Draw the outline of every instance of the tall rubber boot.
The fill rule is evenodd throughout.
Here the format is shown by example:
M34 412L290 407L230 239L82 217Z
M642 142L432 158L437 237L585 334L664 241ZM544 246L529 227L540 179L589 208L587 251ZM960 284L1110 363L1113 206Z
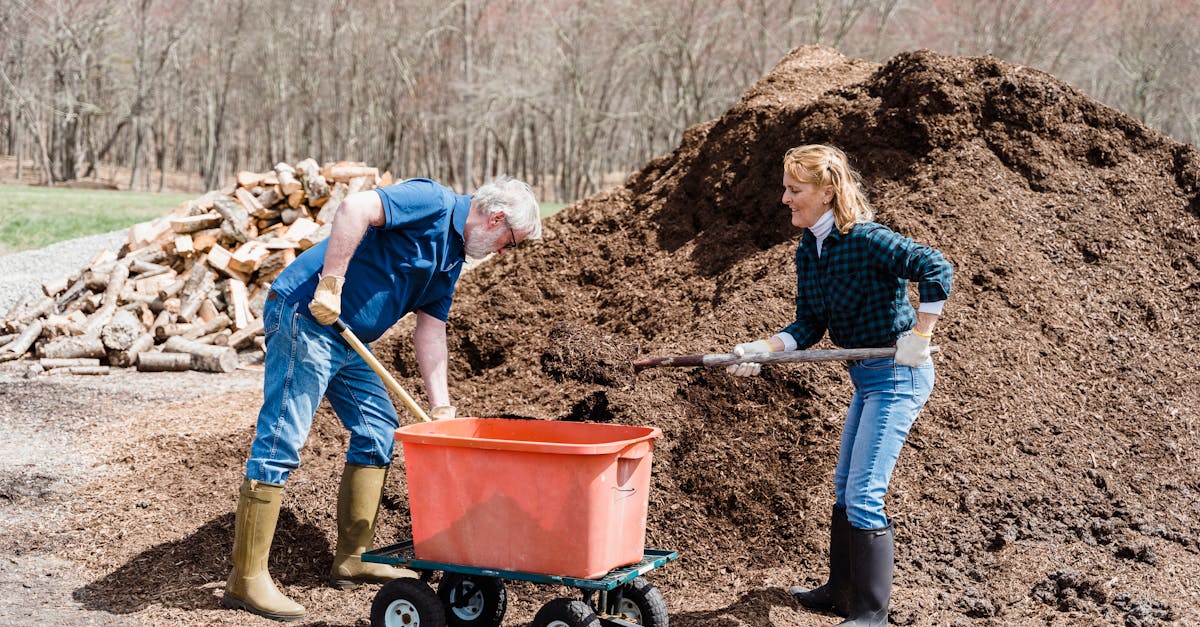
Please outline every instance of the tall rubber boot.
M853 594L851 599L849 618L838 625L853 627L887 627L890 597L893 578L894 550L894 529L890 520L887 527L869 530L851 529L852 577Z
M845 507L834 505L832 512L830 526L829 561L829 578L826 583L814 589L801 586L792 586L788 591L801 606L815 610L833 612L841 616L848 616L849 601L851 594L850 569L850 528Z
M280 510L281 486L245 479L241 485L239 502L236 513L233 555L233 569L228 578L225 591L220 603L225 608L240 609L268 618L281 621L295 621L305 617L305 608L291 600L277 589L268 571L268 558Z
M338 517L338 537L336 551L330 575L330 585L339 589L352 589L363 583L382 583L399 578L419 576L413 571L379 563L363 562L360 555L373 547L376 520L388 470L386 466L362 466L346 463L339 488L337 513Z

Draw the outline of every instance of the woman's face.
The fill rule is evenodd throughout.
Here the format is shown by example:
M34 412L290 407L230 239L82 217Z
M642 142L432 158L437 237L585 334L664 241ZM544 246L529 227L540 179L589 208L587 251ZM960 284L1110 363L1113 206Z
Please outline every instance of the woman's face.
M822 185L800 182L790 176L785 172L783 178L784 191L782 201L791 211L791 223L798 228L808 228L814 225L817 221L831 207L828 203L833 197L833 185Z

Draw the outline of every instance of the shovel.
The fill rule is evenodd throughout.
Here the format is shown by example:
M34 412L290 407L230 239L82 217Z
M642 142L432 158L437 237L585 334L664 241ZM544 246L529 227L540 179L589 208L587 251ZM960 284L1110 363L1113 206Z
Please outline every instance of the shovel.
M732 353L716 354L699 354L648 358L634 362L634 371L639 372L647 368L662 367L722 367L730 365L750 362L763 364L778 363L831 361L844 361L893 357L896 351L895 347L876 348L786 351L748 354L739 357ZM939 352L939 346L929 346L930 354Z
M425 412L394 378L346 325L340 318L333 322L332 326L354 349L381 378L388 389L400 397L408 410L415 416L425 422L431 422L430 418Z

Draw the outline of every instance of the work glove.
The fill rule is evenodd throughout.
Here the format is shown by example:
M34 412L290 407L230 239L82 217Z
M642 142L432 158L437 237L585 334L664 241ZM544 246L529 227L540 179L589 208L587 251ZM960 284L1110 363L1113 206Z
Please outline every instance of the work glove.
M430 418L436 421L445 420L452 420L456 418L456 407L449 405L440 405L432 408L429 413Z
M742 357L747 354L766 353L773 352L768 342L764 340L737 344L732 352L738 357ZM728 366L726 367L727 372L735 376L748 377L759 375L761 368L761 364L754 362L745 362Z
M336 321L340 315L341 309L341 295L345 277L326 275L321 277L309 306L309 310L317 322L323 325L329 325Z
M929 347L932 335L925 335L914 330L901 338L896 342L896 353L894 359L897 364L913 367L919 366L930 358Z

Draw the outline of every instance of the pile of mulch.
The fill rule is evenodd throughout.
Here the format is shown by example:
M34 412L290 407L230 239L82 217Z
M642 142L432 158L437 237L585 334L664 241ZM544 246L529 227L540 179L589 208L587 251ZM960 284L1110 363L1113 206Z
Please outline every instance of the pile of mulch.
M451 323L452 387L461 410L473 415L522 414L550 419L575 418L580 403L603 406L603 420L659 426L666 434L657 451L649 528L652 544L678 549L683 556L669 580L682 591L780 566L794 568L796 580L824 573L824 550L840 422L850 391L840 365L767 366L761 378L741 381L718 370L645 371L631 389L552 376L537 365L561 349L550 330L555 322L587 327L641 348L642 353L727 352L735 342L772 335L791 321L797 232L781 202L781 155L795 144L832 143L846 150L864 176L881 223L943 251L956 268L954 293L938 328L938 386L900 461L889 500L899 542L895 623L944 624L964 618L1014 619L1067 612L1136 625L1200 614L1196 592L1181 594L1200 559L1200 442L1195 428L1200 395L1200 157L1193 147L1179 144L1044 73L989 58L955 58L927 52L906 53L877 68L817 47L794 51L721 119L689 129L677 151L650 163L623 186L577 203L547 223L545 242L483 266L461 283ZM405 332L385 340L395 366L412 377L417 372Z
M880 67L816 47L795 50L720 119L690 128L676 151L650 162L621 186L579 202L545 222L545 240L478 267L461 280L450 325L451 389L461 414L607 421L658 426L648 544L679 551L682 559L655 573L679 626L829 624L830 616L795 612L782 590L799 581L815 583L825 574L827 526L841 420L851 389L837 363L769 365L757 379L735 379L720 369L657 369L641 372L631 384L574 370L567 340L595 338L645 356L728 351L735 343L772 335L791 321L795 283L792 259L799 236L781 203L780 160L788 147L820 141L845 148L863 174L882 223L943 251L956 268L954 292L936 331L938 383L897 466L887 507L897 526L897 570L892 622L911 625L1125 622L1130 625L1200 621L1200 598L1192 582L1200 564L1200 452L1196 407L1200 405L1200 158L1194 148L1175 142L1043 73L990 58L947 57L925 51L902 54ZM144 504L97 505L81 528L123 515L126 523L74 552L91 565L122 564L78 594L82 602L128 614L160 606L224 621L214 602L228 568L234 494L252 429L246 426L239 441L160 434L113 463L159 470L139 478ZM349 625L365 615L364 599L322 588L334 537L332 514L346 433L323 404L300 469L290 481L271 571L321 619ZM411 392L421 388L406 321L376 344L376 351ZM380 520L381 542L406 536L408 520L406 484L398 471L389 484ZM163 511L189 536L128 557L133 525L162 521ZM529 618L539 592L519 589L509 625Z

